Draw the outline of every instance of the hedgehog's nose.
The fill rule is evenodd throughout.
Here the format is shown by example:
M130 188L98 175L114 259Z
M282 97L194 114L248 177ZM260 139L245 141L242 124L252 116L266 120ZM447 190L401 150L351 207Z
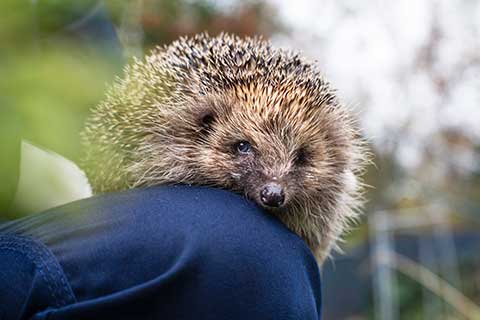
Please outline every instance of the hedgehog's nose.
M278 184L276 183L270 183L265 186L261 192L260 197L263 204L270 207L279 207L283 204L285 199L284 194L283 188Z

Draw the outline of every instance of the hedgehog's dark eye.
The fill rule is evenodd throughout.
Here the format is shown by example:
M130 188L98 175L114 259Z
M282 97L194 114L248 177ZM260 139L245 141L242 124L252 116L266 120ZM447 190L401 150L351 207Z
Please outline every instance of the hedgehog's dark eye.
M303 147L301 148L299 148L296 152L294 162L295 160L295 164L300 165L305 165L308 161L309 155L307 150Z
M248 154L252 152L252 148L251 144L247 141L238 141L234 146L234 150L240 154Z

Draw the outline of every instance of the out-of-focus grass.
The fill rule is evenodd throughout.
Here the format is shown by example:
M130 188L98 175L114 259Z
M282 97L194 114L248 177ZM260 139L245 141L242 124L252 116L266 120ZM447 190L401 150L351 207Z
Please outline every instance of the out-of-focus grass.
M69 47L62 47L54 50L49 48L40 54L28 52L11 59L9 64L2 68L9 76L0 80L0 92L5 92L9 107L9 116L0 120L0 125L9 142L0 146L0 152L5 154L0 159L0 167L10 170L19 163L18 154L9 150L15 149L20 137L57 152L70 159L77 161L81 154L80 140L79 133L89 109L102 99L107 83L111 81L112 71L107 63L99 59L91 59L86 61ZM40 190L47 187L48 181L34 181L38 185L30 186L30 190ZM32 202L29 197L16 198L21 207L32 207L31 203L21 204L21 201ZM8 187L8 199L12 197L15 181L11 181L4 188ZM13 216L21 213L14 207ZM6 172L7 176L12 177L12 172Z
M23 137L61 153L67 157L78 158L78 134L89 108L95 105L103 97L106 85L112 79L112 71L103 59L90 59L86 60L73 49L67 46L62 47L48 48L41 53L27 52L10 59L10 63L2 67L4 74L9 75L0 79L0 91L5 92L11 107L17 115Z
M72 160L77 161L81 153L79 133L90 108L98 103L103 97L107 86L121 69L118 56L113 57L111 51L106 50L104 43L86 42L67 27L86 14L97 1L62 1L44 0L33 2L27 1L3 0L0 4L0 68L0 181L0 216L7 211L8 202L12 199L18 177L20 146L20 139L26 139L38 145L54 151Z

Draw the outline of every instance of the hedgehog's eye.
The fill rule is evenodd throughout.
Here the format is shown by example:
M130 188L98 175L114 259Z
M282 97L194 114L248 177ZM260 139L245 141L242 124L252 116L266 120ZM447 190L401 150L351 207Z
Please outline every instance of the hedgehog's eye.
M252 148L251 144L247 141L238 141L234 146L234 150L240 154L246 155L252 152Z
M296 151L296 152L294 160L295 164L300 165L305 165L308 161L309 155L307 150L303 146Z

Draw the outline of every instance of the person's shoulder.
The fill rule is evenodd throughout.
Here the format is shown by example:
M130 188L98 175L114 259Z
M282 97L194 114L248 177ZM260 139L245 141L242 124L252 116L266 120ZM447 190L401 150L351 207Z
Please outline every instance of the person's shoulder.
M168 240L177 249L182 247L190 252L192 257L208 260L213 259L221 263L235 262L235 266L246 265L266 273L297 272L299 264L314 271L318 268L312 253L304 241L276 218L242 196L228 191L214 188L179 185L161 186L106 194L83 200L55 210L63 215L76 216L78 222L80 213L86 221L91 221L115 219L122 230L127 233L141 235L143 245L153 241L157 247ZM164 250L173 250L166 246Z
M291 231L274 216L266 212L252 202L241 196L228 191L202 187L183 187L177 186L167 191L173 193L177 202L185 202L181 211L185 215L177 218L185 222L180 228L188 228L188 236L200 255L215 255L215 259L224 263L230 263L236 266L246 266L264 273L293 273L306 266L314 272L318 269L314 256L303 239Z

